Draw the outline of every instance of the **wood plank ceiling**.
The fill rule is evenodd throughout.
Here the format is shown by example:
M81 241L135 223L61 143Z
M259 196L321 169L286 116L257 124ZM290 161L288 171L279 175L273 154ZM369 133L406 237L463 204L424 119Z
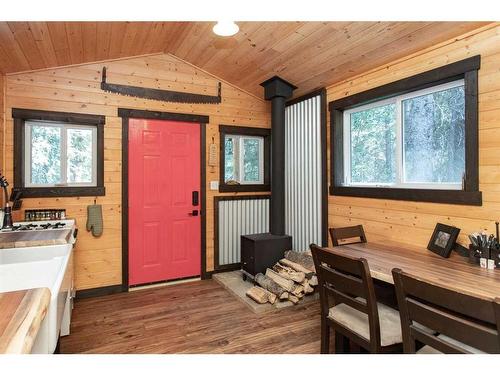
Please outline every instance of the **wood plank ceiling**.
M487 22L238 22L241 31L233 37L218 37L211 32L213 22L0 22L0 73L10 73L155 53L168 52L260 97L263 93L259 83L276 74L298 86L295 97L320 87L330 85L487 24Z

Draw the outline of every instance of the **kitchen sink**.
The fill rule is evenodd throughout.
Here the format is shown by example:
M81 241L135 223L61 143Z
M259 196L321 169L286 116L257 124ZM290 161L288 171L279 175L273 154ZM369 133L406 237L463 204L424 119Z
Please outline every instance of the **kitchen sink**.
M72 244L61 245L43 246L19 248L0 249L0 292L5 292L35 288L45 287L50 290L51 298L47 314L42 324L31 353L53 353L56 348L59 336L69 335L73 287Z
M72 248L72 244L66 244L62 245L40 246L18 248L0 249L0 265L6 264L31 262L38 261L49 260L56 257L66 256L71 253Z

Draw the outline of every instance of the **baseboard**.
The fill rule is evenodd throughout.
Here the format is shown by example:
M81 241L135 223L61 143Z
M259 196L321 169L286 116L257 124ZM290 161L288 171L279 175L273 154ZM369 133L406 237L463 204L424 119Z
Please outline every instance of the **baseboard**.
M95 288L76 291L76 295L75 298L77 299L81 299L95 297L104 296L119 293L126 291L120 283L119 285L115 285Z

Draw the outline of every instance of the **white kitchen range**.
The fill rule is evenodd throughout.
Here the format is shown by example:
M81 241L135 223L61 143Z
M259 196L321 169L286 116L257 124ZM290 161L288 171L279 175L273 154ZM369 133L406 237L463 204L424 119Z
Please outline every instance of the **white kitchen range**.
M32 353L54 353L57 347L59 336L69 335L72 305L72 299L74 295L73 276L73 246L76 240L77 230L74 220L66 219L52 220L15 222L11 228L0 230L0 293L37 288L49 288L51 296L47 313L43 320L31 350Z

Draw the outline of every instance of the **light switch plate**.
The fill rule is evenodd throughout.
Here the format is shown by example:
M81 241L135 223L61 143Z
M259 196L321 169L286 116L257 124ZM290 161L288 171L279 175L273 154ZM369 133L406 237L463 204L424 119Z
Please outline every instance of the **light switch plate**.
M210 181L210 189L213 190L218 190L219 188L219 181Z

